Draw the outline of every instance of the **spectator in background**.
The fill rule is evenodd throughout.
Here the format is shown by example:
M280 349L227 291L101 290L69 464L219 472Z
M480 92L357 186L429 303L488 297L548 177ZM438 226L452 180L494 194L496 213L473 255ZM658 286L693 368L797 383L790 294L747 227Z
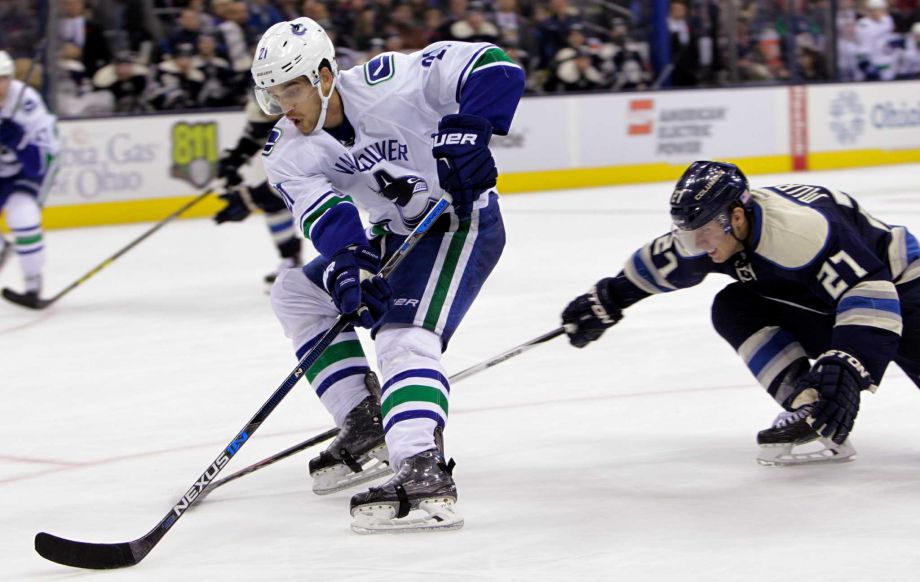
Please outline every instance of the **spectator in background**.
M197 54L193 57L191 66L199 71L203 77L201 89L196 100L200 105L207 107L219 107L244 104L247 87L240 81L241 77L235 73L229 63L218 55L218 45L215 37L208 35L200 35L197 44Z
M512 47L532 53L534 48L533 39L534 32L531 24L521 13L517 0L497 0L494 21L499 31L499 44L504 47Z
M436 41L447 40L453 40L451 29L454 24L466 18L468 7L468 0L449 0L448 8L448 12L442 20L442 24L437 30L434 36Z
M127 51L121 51L115 55L113 63L99 69L93 78L93 83L96 88L110 93L114 101L114 112L121 113L133 113L144 112L149 110L146 100L148 85L148 67L135 62L133 55Z
M247 6L244 2L234 1L236 2L223 2L219 4L223 21L218 24L218 31L221 38L225 53L232 68L237 73L245 74L249 69L251 62L251 49L246 27L249 18ZM217 6L217 0L213 4Z
M60 18L58 24L58 38L63 43L72 43L80 48L84 67L87 75L92 76L101 67L106 65L111 59L111 53L105 38L102 27L85 15L85 5L83 0L60 0Z
M468 9L464 18L455 22L450 28L450 35L453 40L468 42L478 42L499 43L499 29L486 18L484 7L478 0L474 0L468 4Z
M193 46L197 45L201 27L201 21L199 17L199 13L192 9L187 8L180 11L179 15L176 22L177 26L167 37L160 42L159 50L160 60L165 60L171 58L175 53L177 47L184 44Z
M700 58L697 38L694 35L687 18L687 6L681 2L672 2L667 20L671 38L671 63L673 67L670 77L671 84L675 86L694 86L698 84L699 78Z
M61 116L71 117L93 115L102 115L113 112L114 107L114 99L106 92L97 92L86 72L85 66L82 61L82 53L80 47L73 43L65 43L61 45L57 65L57 113Z
M567 44L566 40L572 26L580 23L577 10L569 6L568 0L550 0L548 8L549 12L548 16L538 23L538 43L541 49L539 67L548 68L553 62L557 53Z
M263 31L275 24L286 20L281 11L269 0L248 0L249 10L248 26L250 30Z
M894 65L896 57L890 44L894 26L893 20L889 13L886 0L866 0L867 14L859 19L856 26L856 37L858 49L857 60L862 79L856 80L893 80L896 74Z
M901 57L899 65L898 77L902 79L920 79L920 21L913 23L911 30L906 39L905 44L905 49Z
M824 55L816 48L805 44L797 45L797 63L800 80L808 82L821 81L826 79L826 69Z
M153 81L149 94L148 102L157 110L188 109L199 107L199 98L204 82L204 75L193 66L193 58L195 54L195 48L187 43L176 47L175 54L172 58L160 63L155 70Z
M555 74L559 81L562 91L588 91L605 87L605 80L603 74L595 67L593 54L587 45L577 49L572 57L558 62ZM568 47L560 50L560 55L574 49Z
M31 58L38 43L35 19L28 14L18 2L11 0L0 0L0 49L5 49L14 59L27 57Z
M629 32L625 19L615 18L612 24L608 42L602 45L599 50L600 68L606 79L606 85L616 90L643 90L647 88L651 77L650 69L644 56L640 51L638 46L634 46L629 40Z

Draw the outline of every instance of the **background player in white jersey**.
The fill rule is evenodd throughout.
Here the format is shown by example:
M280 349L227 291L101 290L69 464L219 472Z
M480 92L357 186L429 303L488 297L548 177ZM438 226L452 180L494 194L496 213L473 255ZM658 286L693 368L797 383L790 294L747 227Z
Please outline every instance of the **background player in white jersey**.
M760 461L770 465L847 459L856 453L847 440L858 412L861 390L875 391L889 363L894 360L920 388L920 244L905 227L888 225L871 216L849 195L819 186L781 185L750 190L744 174L732 163L694 162L679 181L670 202L674 229L636 251L617 276L600 280L590 292L573 300L561 315L572 345L584 347L621 319L623 310L645 297L695 285L711 272L723 273L737 280L718 293L712 307L712 321L717 331L731 344L762 386L784 409L770 429L759 432Z
M492 133L507 134L524 86L524 72L494 45L443 41L414 54L383 53L359 68L338 72L332 44L321 27L310 19L302 18L270 27L260 41L252 69L258 101L267 114L285 114L266 143L262 158L271 184L287 202L300 229L321 255L301 269L281 272L271 292L274 309L300 357L327 331L339 313L353 314L355 325L371 328L383 382L379 403L364 385L369 366L353 328L342 334L305 375L341 430L339 437L309 465L316 493L328 493L381 475L387 459L397 473L388 482L352 497L353 530L363 533L389 529L459 528L463 522L453 509L457 490L439 438L447 419L449 385L439 357L499 258L506 238L495 191L497 168L488 147ZM375 277L360 283L359 271L375 272L441 196L438 186L452 195L453 208L440 218L387 281ZM365 232L357 208L367 211L370 224ZM422 518L408 515L414 509L423 509Z
M862 76L861 80L893 80L897 73L898 51L892 43L898 38L893 35L894 29L894 21L888 11L887 0L867 0L866 5L867 14L859 19L856 24L857 56L857 64Z
M250 160L254 154L260 151L279 117L264 114L254 100L248 100L245 109L247 121L244 131L234 148L225 151L218 163L218 178L224 180L226 192L219 197L228 204L213 217L218 224L242 221L257 209L263 210L270 234L281 258L278 268L265 276L265 282L270 284L274 282L281 270L301 266L301 239L295 228L291 214L279 195L273 191L266 180L253 187L245 185L239 169Z
M6 51L0 51L0 210L4 211L6 221L12 232L12 243L0 237L0 268L12 250L16 250L25 280L25 293L21 294L25 302L37 301L41 291L44 249L41 213L42 194L50 184L54 159L58 149L54 116L48 112L39 94L32 88L13 78L14 63Z

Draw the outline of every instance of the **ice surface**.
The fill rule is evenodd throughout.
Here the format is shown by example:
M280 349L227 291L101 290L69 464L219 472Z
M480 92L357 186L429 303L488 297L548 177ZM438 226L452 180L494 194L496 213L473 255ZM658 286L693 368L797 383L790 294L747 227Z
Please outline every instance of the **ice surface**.
M866 397L853 439L860 456L850 464L776 469L756 465L755 433L769 424L778 410L708 323L710 297L729 280L714 277L696 288L641 302L598 343L580 351L558 339L454 386L446 441L456 469L465 528L456 533L362 537L349 532L348 492L321 498L310 493L306 452L227 485L187 514L139 566L116 572L82 572L45 561L31 549L35 532L44 531L84 541L113 542L133 540L155 525L291 370L295 359L271 311L260 280L277 262L262 218L217 227L205 220L173 223L42 313L0 303L0 580L110 579L115 580L504 580L739 581L912 580L920 569L920 393L898 369L891 368L878 394ZM598 278L616 273L629 253L666 229L669 183L511 196L503 199L508 238L505 256L443 358L448 371L457 371L557 327L561 308ZM755 185L795 182L824 184L850 192L881 219L920 231L919 165L752 178ZM130 226L48 232L47 296L58 291L148 227ZM330 427L332 423L306 386L298 386L225 470L224 475ZM19 266L12 260L0 275L0 284L20 288Z

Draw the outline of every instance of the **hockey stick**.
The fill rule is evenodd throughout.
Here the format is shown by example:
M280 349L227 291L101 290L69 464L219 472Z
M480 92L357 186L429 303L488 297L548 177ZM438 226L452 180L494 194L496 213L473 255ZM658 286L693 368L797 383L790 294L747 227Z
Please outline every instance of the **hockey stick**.
M92 569L110 569L136 565L148 554L191 505L194 500L242 447L306 372L320 357L337 336L351 324L351 318L341 314L333 325L303 357L294 369L242 429L219 454L216 458L153 529L140 538L129 542L113 543L89 543L65 539L43 532L35 536L35 549L44 558L64 565ZM396 268L441 215L450 203L450 196L445 194L428 213L424 219L406 239L380 271L380 276L386 277Z
M9 301L23 307L38 310L44 309L56 302L64 296L103 269L157 231L212 194L210 190L200 194L166 217L124 247L52 297L48 299L42 299L19 293L8 288L2 289L2 296Z
M193 504L199 503L208 495L216 489L243 476L261 469L293 455L315 445L335 437L339 433L339 428L334 428L272 455L212 483L198 495ZM483 362L468 368L449 377L448 382L452 385L469 377L519 355L539 345L562 335L566 332L562 326L554 330L491 358Z

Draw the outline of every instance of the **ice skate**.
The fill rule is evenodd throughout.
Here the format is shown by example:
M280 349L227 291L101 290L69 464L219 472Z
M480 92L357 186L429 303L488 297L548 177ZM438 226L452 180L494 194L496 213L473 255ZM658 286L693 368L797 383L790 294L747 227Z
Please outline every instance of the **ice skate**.
M12 252L12 244L4 238L5 237L0 236L0 271L9 258Z
M313 480L313 492L319 495L330 494L363 483L391 473L388 460L388 453L385 443L379 404L375 396L368 396L349 413L340 432L330 445L309 463L309 470Z
M457 490L452 476L453 462L446 463L443 454L436 449L430 449L406 459L393 477L384 484L353 496L351 502L352 530L361 534L392 532L408 532L452 530L461 528L464 523L463 518L453 510L457 497Z
M299 267L296 257L287 257L282 259L277 268L273 271L264 276L264 281L267 285L271 286L283 270Z
M845 462L852 460L856 452L849 439L839 445L830 439L821 436L808 424L807 419L812 411L812 405L808 404L790 412L785 411L776 418L772 427L759 432L757 436L757 441L759 446L758 463L769 466L782 466L812 463Z

